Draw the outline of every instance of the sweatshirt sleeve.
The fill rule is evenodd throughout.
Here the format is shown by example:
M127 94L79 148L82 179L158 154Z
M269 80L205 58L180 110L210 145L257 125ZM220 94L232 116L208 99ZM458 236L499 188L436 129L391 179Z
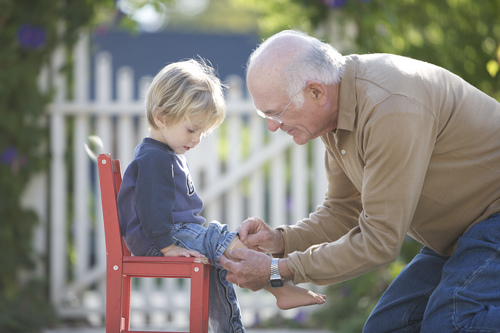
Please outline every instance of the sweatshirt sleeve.
M163 154L154 154L146 155L137 165L137 177L135 193L136 210L143 229L148 239L152 242L156 249L160 250L174 243L171 233L173 226L172 210L175 204L175 191L172 167L172 161L169 153Z

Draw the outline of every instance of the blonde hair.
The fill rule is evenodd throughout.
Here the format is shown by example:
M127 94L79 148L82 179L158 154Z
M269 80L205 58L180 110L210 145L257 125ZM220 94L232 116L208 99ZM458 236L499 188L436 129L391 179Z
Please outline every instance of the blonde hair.
M151 128L158 129L154 119L155 113L163 117L167 125L174 125L186 120L190 122L193 117L199 117L204 125L204 132L209 132L219 126L224 120L226 113L223 91L223 86L216 76L213 68L202 59L198 61L192 59L184 61L176 62L164 67L154 78L146 94L145 103L148 123Z

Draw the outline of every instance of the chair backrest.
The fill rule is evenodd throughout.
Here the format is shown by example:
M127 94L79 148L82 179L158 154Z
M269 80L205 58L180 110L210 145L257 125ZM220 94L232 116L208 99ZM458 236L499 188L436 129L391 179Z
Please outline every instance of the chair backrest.
M122 180L120 164L119 160L111 158L111 154L100 154L98 157L98 165L103 213L107 259L111 259L121 261L124 256L130 256L130 252L125 244L121 235L117 203L117 198Z

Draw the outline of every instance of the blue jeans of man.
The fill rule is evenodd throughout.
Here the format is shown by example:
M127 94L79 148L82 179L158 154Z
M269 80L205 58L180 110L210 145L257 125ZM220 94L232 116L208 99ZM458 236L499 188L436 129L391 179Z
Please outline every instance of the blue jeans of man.
M195 250L203 254L209 259L212 266L210 270L209 305L209 327L211 332L218 333L242 333L246 332L242 324L241 313L236 294L233 285L226 280L227 271L223 269L219 262L219 258L223 254L237 233L228 231L227 225L223 225L218 222L214 221L208 224L208 227L193 223L176 223L173 228L171 234L175 241L175 245L188 249ZM153 248L145 255L159 256L163 256L163 254Z
M495 214L488 219L473 226L458 240L457 249L451 257L443 257L426 247L408 264L388 288L373 311L366 323L363 332L371 333L394 332L437 332L441 333L454 332L500 332L500 214Z

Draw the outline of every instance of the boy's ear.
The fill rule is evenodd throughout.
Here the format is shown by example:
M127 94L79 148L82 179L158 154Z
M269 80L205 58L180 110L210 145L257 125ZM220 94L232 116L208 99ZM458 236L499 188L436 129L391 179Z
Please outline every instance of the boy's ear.
M154 115L154 119L156 126L160 128L164 126L165 125L165 121L164 116L160 115L160 113L156 110L155 109Z

